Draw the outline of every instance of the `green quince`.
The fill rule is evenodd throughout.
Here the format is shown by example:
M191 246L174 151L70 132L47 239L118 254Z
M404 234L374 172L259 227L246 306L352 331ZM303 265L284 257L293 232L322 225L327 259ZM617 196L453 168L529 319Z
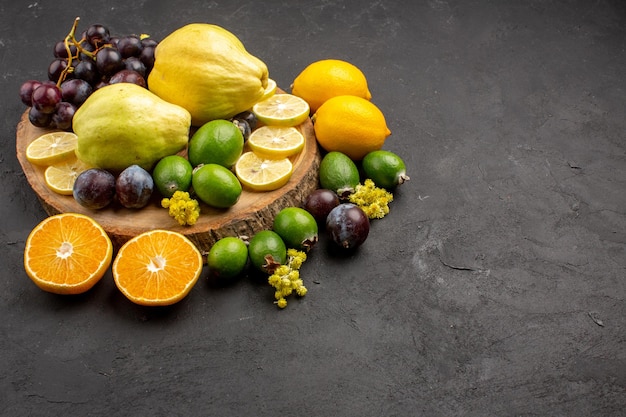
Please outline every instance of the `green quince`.
M76 112L73 119L73 129L78 137L76 152L77 157L87 164L118 172L135 163L148 171L161 159L166 156L176 154L187 146L191 121L191 116L188 111L181 107L163 100L145 88L131 83L117 83L100 88L90 95Z

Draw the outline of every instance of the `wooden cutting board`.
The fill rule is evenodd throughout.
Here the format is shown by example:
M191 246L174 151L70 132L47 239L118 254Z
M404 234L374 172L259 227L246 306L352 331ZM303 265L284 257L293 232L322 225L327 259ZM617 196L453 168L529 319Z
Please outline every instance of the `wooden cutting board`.
M25 157L25 151L28 144L41 135L50 131L36 127L29 122L27 110L23 115L17 127L16 140L16 153L27 180L39 199L45 211L50 215L68 212L83 213L95 219L108 233L116 249L131 238L143 232L155 229L166 229L179 232L187 236L205 255L218 239L228 236L252 236L258 231L271 228L274 217L282 209L289 206L302 206L308 194L318 188L320 155L310 118L297 127L305 137L305 146L303 151L291 158L294 168L292 176L286 185L276 190L268 192L254 192L245 188L238 202L229 209L216 209L201 203L201 216L194 226L180 226L160 204L161 197L156 189L151 201L147 207L140 209L126 209L116 201L106 208L97 211L88 209L77 203L72 196L63 196L52 191L45 185L44 174L45 168L31 164Z

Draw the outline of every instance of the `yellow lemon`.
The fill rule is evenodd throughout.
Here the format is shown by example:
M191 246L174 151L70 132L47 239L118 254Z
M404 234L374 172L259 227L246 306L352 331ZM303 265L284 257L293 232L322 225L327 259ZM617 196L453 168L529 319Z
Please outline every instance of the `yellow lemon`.
M56 131L41 135L28 145L26 149L26 157L28 161L34 164L42 166L47 166L73 158L75 154L75 150L77 146L77 135L71 132L61 131Z
M293 167L291 162L288 158L278 159L267 159L260 157L253 152L246 152L240 158L235 166L236 175L240 182L253 191L270 191L280 188L288 182L292 174Z
M59 194L66 195L72 195L74 182L80 173L92 167L73 156L71 159L47 167L44 173L45 184L53 191Z
M283 126L287 127L300 125L309 117L310 111L308 103L301 98L291 94L283 93L273 95L268 98L257 103L252 107L252 111L256 116L259 121L267 125L276 126Z
M276 93L277 89L277 84L273 79L269 78L268 79L267 85L266 87L263 95L259 101L262 101L272 96Z
M313 113L327 100L333 97L341 95L353 95L363 98L367 100L371 99L371 94L368 88L367 81L361 70L349 62L333 59L327 59L314 62L304 69L295 79L291 87L293 94L302 98L308 103Z
M282 159L297 154L303 149L305 142L304 137L297 128L293 127L267 126L262 126L252 132L247 142L250 149L260 156L269 159Z
M315 133L319 144L328 152L337 151L345 154L355 161L359 161L370 152L381 149L386 139L391 133L386 123L385 118L381 110L368 100L354 96L338 96L330 99L323 104L312 117Z

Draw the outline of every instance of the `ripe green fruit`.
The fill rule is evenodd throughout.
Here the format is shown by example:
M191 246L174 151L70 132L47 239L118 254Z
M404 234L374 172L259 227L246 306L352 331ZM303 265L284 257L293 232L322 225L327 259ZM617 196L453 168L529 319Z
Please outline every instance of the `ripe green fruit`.
M181 107L165 101L144 88L131 83L117 83L100 88L90 95L73 116L73 130L78 135L76 153L80 160L90 165L120 173L126 167L136 164L149 171L153 169L154 165L163 157L175 154L187 146L191 117L188 111Z
M207 164L195 169L192 175L192 187L197 196L206 204L218 208L227 208L236 204L242 192L242 188L241 184L235 175L229 170L221 165L213 164Z
M355 188L359 183L360 178L358 169L355 163L346 155L340 152L333 151L326 154L323 158L320 164L320 182L321 188L332 190L337 193L340 198L344 198L353 192Z
M250 261L254 267L263 272L272 273L274 268L285 263L287 259L287 251L285 243L282 239L276 232L269 230L264 230L256 233L249 242L248 249Z
M410 179L406 174L406 167L404 162L397 154L384 150L379 150L368 153L362 161L362 167L366 177L373 180L376 186L390 190Z
M288 207L283 209L275 216L272 229L281 236L287 247L300 250L308 251L318 242L318 226L314 217L307 210L297 207Z
M234 278L242 273L246 266L248 258L248 249L246 245L240 238L234 237L225 237L218 240L211 248L207 256L207 264L209 268L210 277L222 280L226 280Z
M244 144L244 139L241 130L230 121L221 119L208 122L202 126L194 133L189 142L188 153L189 160L193 167L203 164L208 164L213 163L229 168L236 163L242 153Z
M191 185L193 168L187 159L178 155L171 155L161 159L156 165L152 173L155 185L160 193L163 197L170 198L177 191L188 191Z

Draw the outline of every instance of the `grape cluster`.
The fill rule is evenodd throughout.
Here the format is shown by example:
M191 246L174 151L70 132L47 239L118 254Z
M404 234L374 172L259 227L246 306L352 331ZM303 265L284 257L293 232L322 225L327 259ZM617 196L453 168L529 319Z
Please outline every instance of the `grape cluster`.
M48 68L48 81L29 80L23 83L20 89L20 99L26 106L30 107L28 115L31 123L38 127L71 130L73 116L75 112L94 91L106 85L127 81L147 88L146 80L154 64L154 52L157 42L149 37L142 35L111 36L109 29L101 24L92 24L77 38L75 33L80 18L76 18L71 30L64 40L59 41L54 45L53 52L54 58Z

